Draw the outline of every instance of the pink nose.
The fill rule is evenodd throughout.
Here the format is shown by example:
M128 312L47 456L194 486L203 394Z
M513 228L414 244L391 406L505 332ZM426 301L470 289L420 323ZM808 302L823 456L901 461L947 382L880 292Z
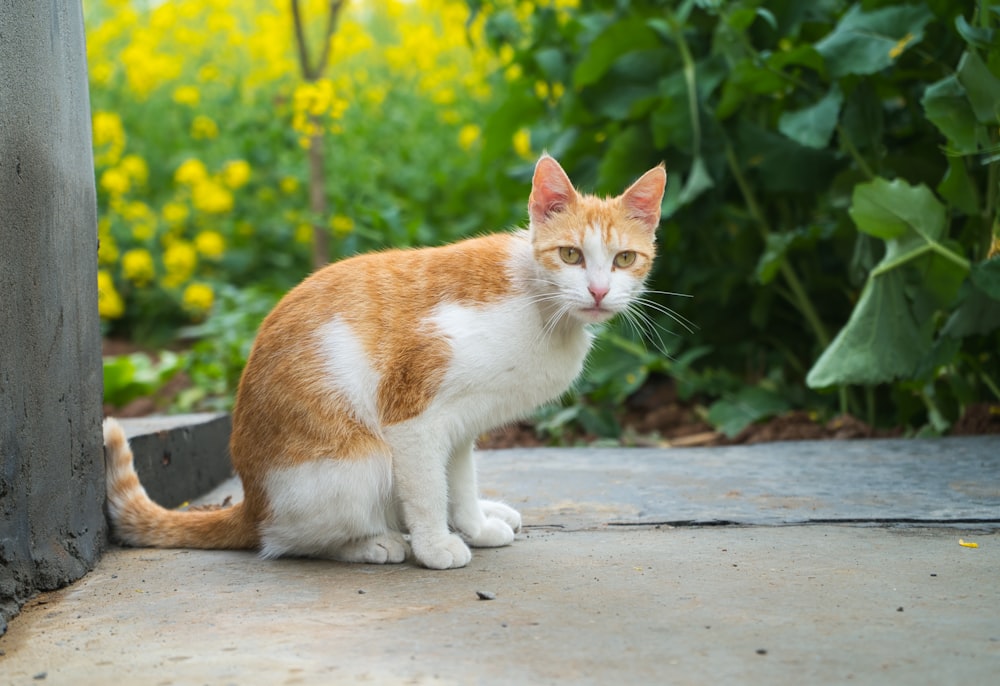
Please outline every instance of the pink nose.
M596 306L600 306L603 300L609 291L609 286L601 286L589 285L588 290L593 297Z

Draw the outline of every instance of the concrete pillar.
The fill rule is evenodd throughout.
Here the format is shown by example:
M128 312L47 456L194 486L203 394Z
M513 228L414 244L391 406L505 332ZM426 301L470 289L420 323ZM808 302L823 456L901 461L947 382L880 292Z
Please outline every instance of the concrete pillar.
M103 506L103 457L100 433L102 382L96 284L96 206L82 9L80 0L0 0L0 635L5 630L6 620L36 591L56 588L82 576L96 561L106 538Z

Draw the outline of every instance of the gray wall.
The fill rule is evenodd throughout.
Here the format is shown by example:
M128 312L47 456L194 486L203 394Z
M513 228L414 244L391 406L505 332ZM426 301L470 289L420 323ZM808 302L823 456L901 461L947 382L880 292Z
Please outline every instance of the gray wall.
M100 432L102 390L99 324L96 289L96 211L83 24L80 0L0 0L0 633L21 604L36 591L55 588L82 576L96 561L106 538L103 505L103 457Z

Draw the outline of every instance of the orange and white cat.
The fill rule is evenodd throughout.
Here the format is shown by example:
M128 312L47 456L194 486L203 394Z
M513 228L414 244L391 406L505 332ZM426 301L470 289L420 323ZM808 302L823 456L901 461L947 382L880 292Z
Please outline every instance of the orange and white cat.
M321 269L290 291L263 322L239 385L233 417L231 456L246 498L232 507L206 511L171 511L152 503L140 484L122 428L113 418L105 421L108 512L116 536L133 546L258 549L264 557L310 556L371 563L402 563L410 550L418 563L437 570L468 565L472 548L510 545L522 522L518 512L502 503L479 499L473 453L476 436L521 417L565 392L580 372L592 340L591 326L626 310L641 293L653 260L666 174L662 166L650 170L617 198L603 199L578 193L558 162L546 155L537 162L529 198L529 229L474 238L443 247L389 251L352 257Z

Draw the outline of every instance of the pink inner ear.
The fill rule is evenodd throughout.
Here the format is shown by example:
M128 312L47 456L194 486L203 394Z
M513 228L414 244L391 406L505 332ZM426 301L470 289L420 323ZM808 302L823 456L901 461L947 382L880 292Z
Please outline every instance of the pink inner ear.
M622 199L629 216L641 222L653 231L658 227L661 213L661 205L666 182L666 171L662 165L650 170L623 193Z
M576 200L576 192L570 180L562 168L554 158L544 154L539 160L535 168L532 184L532 190L529 199L529 215L532 223L538 224L543 223L550 216L565 209Z

